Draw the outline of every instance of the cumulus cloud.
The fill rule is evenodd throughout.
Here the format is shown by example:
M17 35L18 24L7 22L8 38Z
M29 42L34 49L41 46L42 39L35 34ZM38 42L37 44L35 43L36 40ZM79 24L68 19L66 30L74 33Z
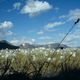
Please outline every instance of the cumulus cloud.
M47 31L55 31L55 30L52 30L52 28L57 27L57 26L60 26L66 23L65 22L53 22L53 23L49 23L45 26L45 30L47 30ZM51 29L51 30L50 30Z
M51 9L52 7L47 1L43 1L33 0L29 0L26 5L22 8L21 13L25 14L29 14L30 16L34 16L40 13Z
M4 36L9 36L13 34L13 33L10 29L12 28L13 24L11 21L5 21L1 23L0 24L0 38L2 39L6 37Z
M13 25L14 24L10 21L5 21L2 23L0 23L0 29L10 29Z

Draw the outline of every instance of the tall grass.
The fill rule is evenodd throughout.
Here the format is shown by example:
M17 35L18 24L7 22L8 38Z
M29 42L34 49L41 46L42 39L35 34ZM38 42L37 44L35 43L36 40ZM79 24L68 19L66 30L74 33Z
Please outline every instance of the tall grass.
M20 49L16 50L1 50L0 53L0 74L1 78L2 78L7 75L15 74L19 73L17 74L23 73L21 74L25 74L25 77L26 75L28 79L41 80L42 77L55 77L59 75L60 74L66 75L65 72L67 72L69 74L70 71L73 70L77 69L78 71L80 68L80 49L73 49L57 50L54 54L54 50L47 49L43 48L38 48L34 49L30 50L31 49L25 50L21 49L20 51ZM47 66L49 62L50 65L47 68ZM53 53L54 55L52 58Z

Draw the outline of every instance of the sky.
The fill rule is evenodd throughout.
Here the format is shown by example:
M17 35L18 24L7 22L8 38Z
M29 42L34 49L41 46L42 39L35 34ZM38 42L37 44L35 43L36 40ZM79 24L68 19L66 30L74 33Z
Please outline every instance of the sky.
M73 25L75 21L79 18L80 18L80 0L0 0L0 40L6 40L16 45L19 45L23 43L29 43L34 44L32 43L38 44L55 43L59 43L63 38L69 30ZM74 26L74 28L66 38L63 42L63 44L64 44L75 47L76 46L80 46L79 41L80 43L80 22Z

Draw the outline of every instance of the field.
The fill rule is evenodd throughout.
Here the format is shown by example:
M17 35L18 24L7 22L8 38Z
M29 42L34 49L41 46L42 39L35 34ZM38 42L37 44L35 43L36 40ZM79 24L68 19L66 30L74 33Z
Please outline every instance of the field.
M54 77L54 80L72 80L70 79L76 80L80 80L80 49L74 48L76 49L71 48L73 49L68 48L70 49L66 49L60 50L60 49L56 51L53 49L54 50L42 48L36 48L34 49L26 49L28 50L22 49L11 50L5 49L7 50L1 50L0 53L0 78L1 78L0 80L46 80L51 79L53 80ZM10 79L10 75L12 75L12 76L17 77L17 79L12 79L11 77ZM19 78L21 77L21 78L23 79L18 79ZM18 76L15 76L13 75L17 75ZM24 77L21 76L26 76ZM24 79L25 78L27 79Z

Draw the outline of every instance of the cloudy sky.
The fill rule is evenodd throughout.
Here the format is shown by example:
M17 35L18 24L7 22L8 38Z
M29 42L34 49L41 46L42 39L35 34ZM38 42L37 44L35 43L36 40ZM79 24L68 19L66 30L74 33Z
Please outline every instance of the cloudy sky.
M40 44L45 43L51 43L60 42L65 35L72 26L77 19L78 18L80 18L80 0L0 0L0 40L4 39L10 41L10 42L15 44L18 45L22 43L28 42L31 43L36 43ZM79 41L80 43L80 21L75 27L73 30L67 37L63 42L65 44L72 46L80 46Z

